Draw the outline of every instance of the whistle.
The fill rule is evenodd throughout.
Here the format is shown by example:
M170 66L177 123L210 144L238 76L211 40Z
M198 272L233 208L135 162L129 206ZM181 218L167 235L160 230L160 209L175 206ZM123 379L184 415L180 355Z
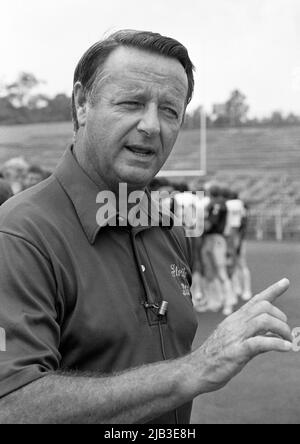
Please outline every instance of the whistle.
M160 306L158 314L161 316L164 316L167 312L168 306L168 302L166 301L162 301L161 305Z

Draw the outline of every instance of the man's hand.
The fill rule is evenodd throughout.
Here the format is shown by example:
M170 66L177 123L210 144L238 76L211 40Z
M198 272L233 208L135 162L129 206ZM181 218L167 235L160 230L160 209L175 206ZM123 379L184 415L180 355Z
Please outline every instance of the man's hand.
M199 374L204 388L202 392L215 391L226 385L235 375L239 373L250 360L260 354L272 351L287 352L292 350L292 339L291 330L287 323L287 318L285 314L273 305L274 301L288 289L290 283L286 278L256 296L248 303L222 323L208 340L198 349L191 354L193 366L198 361Z
M289 288L289 282L285 279L258 295L240 310L225 320L203 346L186 356L173 360L150 364L115 375L107 376L97 374L89 376L70 374L52 374L31 383L0 400L0 424L28 424L53 423L58 424L83 423L90 424L100 423L109 424L140 423L149 421L173 410L203 393L217 390L221 388L243 369L246 364L257 355L269 351L288 351L292 349L290 329L287 324L287 316L271 304Z

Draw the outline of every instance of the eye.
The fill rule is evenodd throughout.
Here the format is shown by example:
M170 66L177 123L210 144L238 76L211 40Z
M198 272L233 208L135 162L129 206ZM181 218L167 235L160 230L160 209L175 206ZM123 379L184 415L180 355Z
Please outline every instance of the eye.
M137 108L142 106L143 104L141 102L137 101L132 101L128 100L130 101L124 101L120 103L122 105L129 108Z
M162 109L168 116L178 119L179 116L178 115L177 111L175 109L168 107L162 107Z

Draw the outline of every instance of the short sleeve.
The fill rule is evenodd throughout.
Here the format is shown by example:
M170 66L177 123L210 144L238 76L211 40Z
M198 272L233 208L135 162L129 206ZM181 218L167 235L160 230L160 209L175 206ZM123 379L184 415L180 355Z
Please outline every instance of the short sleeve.
M42 252L28 241L18 236L7 233L0 232L0 367L0 398L58 369L61 358L59 351L60 331L58 320L56 301L56 285L50 262Z

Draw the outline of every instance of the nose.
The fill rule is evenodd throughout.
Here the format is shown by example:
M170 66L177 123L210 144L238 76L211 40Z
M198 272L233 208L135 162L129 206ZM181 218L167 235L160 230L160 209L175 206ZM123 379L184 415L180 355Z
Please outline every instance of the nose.
M145 133L148 137L152 137L158 135L160 132L160 123L159 119L158 110L155 104L153 104L146 106L143 110L143 114L140 119L137 127L138 131Z

